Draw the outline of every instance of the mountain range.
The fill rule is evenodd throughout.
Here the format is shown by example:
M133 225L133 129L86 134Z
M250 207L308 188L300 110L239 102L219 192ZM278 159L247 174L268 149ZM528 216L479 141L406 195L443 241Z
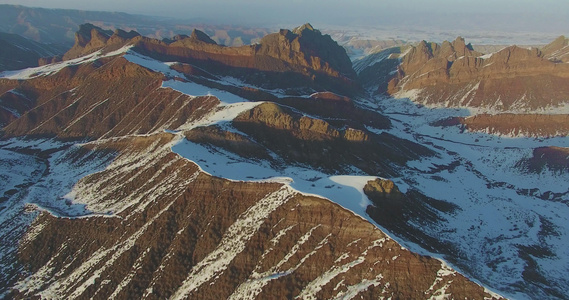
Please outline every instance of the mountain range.
M477 53L462 37L440 45L423 41L413 45L396 45L352 62L338 43L309 24L268 34L249 46L224 46L199 29L165 38L148 37L128 28L109 30L83 23L75 34L75 43L66 51L41 60L43 66L0 72L1 169L0 204L0 296L11 298L98 298L248 299L285 298L320 299L384 298L431 299L567 298L569 176L566 103L567 40L563 36L541 49L524 49L512 46L490 54Z

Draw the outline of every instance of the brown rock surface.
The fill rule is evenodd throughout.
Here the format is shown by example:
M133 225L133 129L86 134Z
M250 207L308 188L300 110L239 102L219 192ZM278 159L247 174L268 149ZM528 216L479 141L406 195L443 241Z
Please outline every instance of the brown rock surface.
M542 171L546 168L551 171L565 171L569 170L569 148L555 147L542 147L534 149L532 157L526 161L522 163L529 170L538 173Z
M91 24L82 24L75 35L75 44L68 52L63 55L63 60L67 60L77 58L96 51L106 46L107 42L112 34L112 31L102 29L98 27Z
M396 200L402 198L402 194L399 190L397 186L391 180L378 179L368 182L364 187L364 193L372 198L378 197L387 199L387 198Z
M35 97L31 97L38 105L26 113L3 129L5 136L33 135L44 136L56 136L60 138L93 138L148 133L168 129L175 129L184 123L201 117L220 102L216 97L192 97L173 90L162 88L162 75L148 70L121 57L115 57L77 66L67 67L53 76L41 77L18 83L22 89Z
M334 125L325 119L318 119L298 114L286 108L273 103L265 103L241 114L233 120L233 126L245 133L257 143L276 153L290 163L298 163L308 165L330 173L344 173L346 168L353 166L368 174L391 176L397 173L396 165L404 164L409 160L432 154L430 150L417 144L398 138L386 133L377 135L369 132L364 128L352 128L337 120Z
M565 63L569 62L569 39L564 36L561 36L549 44L543 47L542 50L544 57L554 62L560 62Z
M498 111L530 112L541 109L552 109L565 103L569 94L569 65L556 62L551 53L563 55L561 49L566 49L562 38L546 47L541 51L535 48L527 49L514 46L505 48L491 55L483 55L472 50L471 45L465 45L463 38L459 38L452 43L444 42L440 47L438 44L422 42L412 48L402 61L396 76L389 84L388 92L393 95L405 96L410 95L413 100L427 105L451 107L468 107L492 109ZM414 91L411 95L405 91Z
M492 296L481 287L432 258L416 255L402 248L370 223L326 200L302 195L280 184L235 182L212 177L199 171L196 166L171 152L169 145L173 136L168 133L146 137L126 138L86 144L86 147L100 151L118 151L118 156L105 170L83 178L78 184L76 201L87 203L89 208L98 211L114 210L114 216L93 216L79 219L57 218L44 211L35 221L29 234L22 241L19 256L28 272L22 283L10 296L17 299L33 297L74 298L160 299L165 298L213 299L240 298L252 299L310 297L325 299L353 295L366 299L385 297L416 299L447 295L480 299Z
M178 36L171 40L161 41L140 36L134 32L117 31L113 34L90 24L84 24L76 35L76 42L72 49L64 55L63 60L75 58L98 50L109 51L117 49L126 44L132 44L137 51L157 59L187 63L206 69L211 73L232 74L256 85L271 88L292 88L305 87L321 90L330 90L346 94L352 94L358 92L360 88L355 82L355 73L352 69L351 63L344 49L335 42L327 35L323 35L308 24L301 26L293 31L285 30L265 36L258 44L236 47L228 47L219 45L204 33L195 29L190 36Z
M552 137L557 136L565 136L569 135L569 115L551 115L529 114L501 114L495 115L481 114L459 120L466 126L469 131L486 132L492 134L512 136Z

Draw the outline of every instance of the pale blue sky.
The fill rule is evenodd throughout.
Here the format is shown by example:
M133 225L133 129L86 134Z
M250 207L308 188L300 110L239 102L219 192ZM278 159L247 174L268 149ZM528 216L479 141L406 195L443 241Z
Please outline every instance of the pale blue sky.
M91 0L87 1L67 0L17 0L15 1L0 1L4 4L17 4L35 7L60 8L111 11L115 11L182 18L203 18L215 21L225 20L229 22L259 20L260 22L293 23L305 20L330 24L335 23L351 23L363 20L369 22L387 20L395 16L399 17L408 13L427 17L427 15L485 13L515 14L538 17L547 14L562 16L569 16L569 0L425 0L350 0L346 1L334 0L243 0L239 1L221 0L196 1L178 0Z

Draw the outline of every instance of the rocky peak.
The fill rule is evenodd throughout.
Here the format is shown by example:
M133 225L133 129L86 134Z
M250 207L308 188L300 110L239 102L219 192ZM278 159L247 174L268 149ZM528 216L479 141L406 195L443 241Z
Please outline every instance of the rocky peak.
M261 44L260 53L278 58L291 63L303 65L322 72L340 74L349 78L355 78L355 72L353 71L351 62L344 49L340 46L328 35L324 35L318 30L308 23L291 30L281 29L278 33L270 34L260 40L260 46Z
M305 24L294 29L293 28L293 33L298 34L296 35L300 35L305 31L309 31L316 32L320 33L321 32L317 30L309 23L307 23Z
M75 35L75 45L82 46L86 46L90 42L94 40L98 40L106 42L110 37L114 33L109 30L104 30L101 28L89 23L80 25L79 29Z
M191 34L189 38L190 38L192 42L201 42L209 44L218 44L213 40L208 36L208 35L201 31L196 29L194 29Z
M113 32L113 36L115 36L119 37L123 39L131 39L141 35L139 33L133 30L132 30L128 32L125 31L120 29L116 29L114 33Z
M129 32L119 29L117 29L109 39L103 47L110 45L122 45L132 39L141 36L138 32L132 30Z
M466 44L464 38L459 36L455 40L452 44L454 50L458 57L462 57L463 56L467 57L472 56L478 56L481 54L473 50L472 44Z
M466 43L462 37L458 37L455 41L443 43L439 46L422 42L413 47L402 60L398 71L388 84L388 93L393 94L403 92L399 95L412 95L413 100L431 105L444 105L448 107L482 107L500 110L516 109L522 111L538 109L567 102L567 95L560 91L566 83L569 72L569 65L564 60L569 61L569 40L561 36L542 50L535 48L523 48L516 46L510 46L491 54L484 55L473 50L472 46ZM555 86L557 91L552 93L551 86ZM404 93L413 89L415 93Z
M75 44L68 52L63 55L63 60L67 60L72 59L91 53L100 49L104 47L113 34L113 32L109 30L105 30L90 23L80 25L79 29L75 35Z
M562 35L549 44L543 47L542 51L544 58L548 59L554 62L569 62L569 39Z
M434 57L433 54L432 48L430 44L423 40L423 41L419 42L416 46L412 47L407 55L403 59L401 66L402 71L406 73L410 73L414 72Z
M527 49L518 47L514 45L503 49L492 55L488 60L488 62L499 62L508 64L523 61L533 60L537 63L542 61L542 55L540 50L536 48Z

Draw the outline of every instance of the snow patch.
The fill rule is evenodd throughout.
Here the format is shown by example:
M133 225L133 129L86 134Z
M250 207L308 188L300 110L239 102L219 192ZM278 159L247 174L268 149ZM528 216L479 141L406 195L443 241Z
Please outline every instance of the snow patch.
M0 73L0 78L3 78L15 80L25 80L34 78L42 76L46 76L57 73L61 70L66 67L92 62L100 58L106 57L110 57L122 54L127 52L132 46L126 46L115 51L107 53L104 53L100 50L91 54L78 58L61 62L50 64L44 66L29 68L21 70L11 71L5 71Z

